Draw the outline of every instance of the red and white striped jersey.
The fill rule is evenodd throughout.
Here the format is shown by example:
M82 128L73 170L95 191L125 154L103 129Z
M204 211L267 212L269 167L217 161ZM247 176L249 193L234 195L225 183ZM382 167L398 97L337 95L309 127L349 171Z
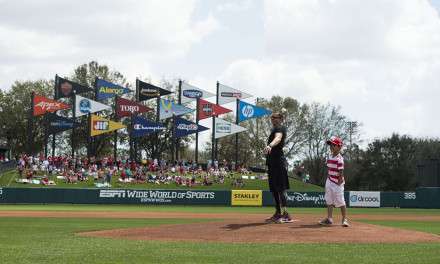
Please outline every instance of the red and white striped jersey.
M341 175L340 176L340 171L344 169L344 161L342 156L339 152L339 154L335 156L330 156L327 158L327 162L328 176L329 180L335 183L338 183L338 180Z

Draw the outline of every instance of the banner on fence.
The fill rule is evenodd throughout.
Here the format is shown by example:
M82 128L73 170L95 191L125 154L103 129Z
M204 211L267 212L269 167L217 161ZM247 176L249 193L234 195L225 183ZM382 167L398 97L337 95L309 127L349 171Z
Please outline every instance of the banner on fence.
M380 207L380 192L372 192L354 191L350 191L349 194L349 206L354 207Z
M238 205L243 206L262 206L262 190L232 190L231 195L231 205L236 206Z

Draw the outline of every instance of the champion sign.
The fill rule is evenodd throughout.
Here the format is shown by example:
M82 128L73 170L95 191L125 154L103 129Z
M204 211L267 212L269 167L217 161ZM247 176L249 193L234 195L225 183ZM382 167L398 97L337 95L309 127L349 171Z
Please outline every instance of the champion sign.
M364 192L350 191L349 196L350 206L361 207L380 207L380 192Z
M183 90L183 96L190 98L202 98L203 96L203 92L198 90L192 89L188 89L190 90Z
M150 130L155 132L156 131L161 131L165 129L165 127L161 126L144 126L140 124L136 124L133 126L134 130Z

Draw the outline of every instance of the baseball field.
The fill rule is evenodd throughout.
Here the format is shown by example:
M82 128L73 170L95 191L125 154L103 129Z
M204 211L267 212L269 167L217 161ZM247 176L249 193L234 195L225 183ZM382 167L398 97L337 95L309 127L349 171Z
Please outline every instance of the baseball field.
M349 208L350 228L344 228L339 225L339 215L335 214L336 222L333 226L323 227L316 224L325 214L325 208L289 208L296 221L288 224L266 224L263 220L273 213L272 208L264 207L151 206L90 205L0 205L0 263L327 263L440 263L440 210L382 208L378 209L367 209Z

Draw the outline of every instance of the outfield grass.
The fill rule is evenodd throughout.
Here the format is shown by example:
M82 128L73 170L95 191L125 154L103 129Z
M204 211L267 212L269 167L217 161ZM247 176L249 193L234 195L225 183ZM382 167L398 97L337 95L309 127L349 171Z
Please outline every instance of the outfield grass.
M242 188L232 186L232 179L227 178L223 184L219 184L215 183L210 186L194 186L190 188L191 189L220 190L240 189L257 190L267 190L269 189L267 180L261 180L257 179L253 180L243 180L244 184ZM141 184L125 183L116 182L118 177L112 177L112 188L139 189L189 189L187 186L179 186L173 183L168 185L164 184L159 184L145 183ZM41 185L17 183L15 180L19 177L18 173L14 170L11 170L0 175L0 187L21 187L25 188L30 187L44 187ZM309 192L315 191L319 192L324 191L323 187L303 182L296 179L289 178L290 185L292 191ZM54 177L50 179L56 182L56 186L45 186L45 188L95 188L93 179L83 182L79 182L76 184L69 184L64 182L64 180L59 180ZM240 175L236 174L237 178Z
M0 263L326 263L411 263L440 263L440 243L408 244L258 244L250 243L242 244L175 242L135 241L115 239L81 237L74 234L78 232L120 228L140 227L163 224L186 223L210 220L184 219L155 219L47 218L24 218L2 217L0 221ZM63 205L51 206L0 206L0 210L31 210L92 210L143 211L148 210L157 211L166 210L171 211L230 212L235 210L264 213L271 208L253 208L166 206L69 206ZM388 225L396 227L412 229L439 234L439 224L431 222L405 221L367 221L375 224ZM321 214L323 208L297 208L298 212ZM381 211L385 214L391 210L352 209L352 213L364 213ZM421 214L438 214L440 210L417 210ZM394 209L406 213L410 211ZM427 229L427 225L435 227Z

